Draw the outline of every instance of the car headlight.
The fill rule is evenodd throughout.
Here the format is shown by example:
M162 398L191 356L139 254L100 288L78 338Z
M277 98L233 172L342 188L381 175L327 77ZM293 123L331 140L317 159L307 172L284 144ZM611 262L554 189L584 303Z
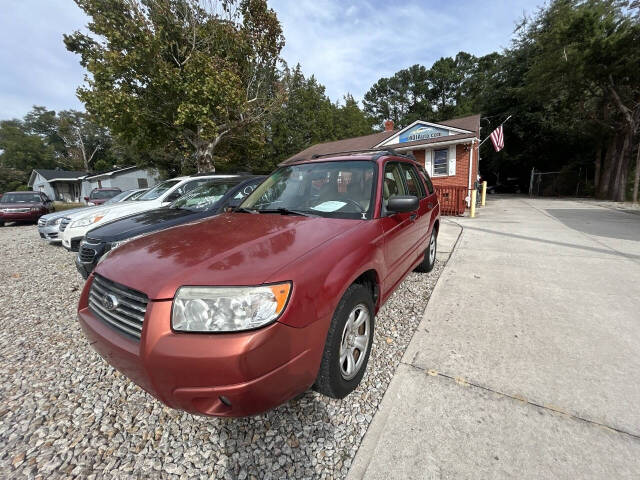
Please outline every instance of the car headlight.
M75 221L70 224L70 228L82 227L91 225L99 221L104 218L104 215L97 214L81 218Z
M59 218L52 219L47 222L47 226L52 226L59 225L62 220L63 217L57 217Z
M275 321L285 309L292 287L290 282L277 284L252 287L182 287L178 289L174 299L172 311L172 328L177 331L190 332L234 332L253 329L264 326Z

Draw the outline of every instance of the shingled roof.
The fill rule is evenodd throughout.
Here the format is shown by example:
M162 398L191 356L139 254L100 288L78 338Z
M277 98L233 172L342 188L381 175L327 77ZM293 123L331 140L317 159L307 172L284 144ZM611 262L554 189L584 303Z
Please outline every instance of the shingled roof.
M396 129L391 131L385 131L358 137L316 144L307 148L286 160L287 161L310 158L314 155L324 155L337 152L372 149L377 145L400 131L402 129ZM432 143L437 143L445 139L449 141L470 138L478 137L480 128L480 114L468 116L437 122L429 122L450 127L469 131L472 133L462 133L433 139L402 143L402 147L427 144Z
M71 179L69 180L79 179L84 177L89 173L82 171L69 171L57 169L35 169L34 171L39 174L47 180L58 179Z

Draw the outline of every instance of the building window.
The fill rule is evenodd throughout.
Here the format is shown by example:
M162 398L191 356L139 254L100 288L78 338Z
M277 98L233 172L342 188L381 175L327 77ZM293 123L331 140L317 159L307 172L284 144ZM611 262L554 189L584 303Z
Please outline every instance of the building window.
M148 188L148 182L146 178L138 178L137 180L139 189L140 188Z
M448 149L441 149L439 150L434 150L433 155L433 176L442 175L448 175Z

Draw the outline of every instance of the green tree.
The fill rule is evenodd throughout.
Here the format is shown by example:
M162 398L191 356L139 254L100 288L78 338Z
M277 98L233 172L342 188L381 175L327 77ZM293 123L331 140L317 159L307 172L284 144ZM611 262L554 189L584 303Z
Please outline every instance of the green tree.
M364 112L374 119L375 123L380 126L388 119L393 120L396 126L403 127L418 119L423 119L427 120L433 118L433 109L431 98L430 85L428 79L428 72L424 66L416 65L409 68L398 71L392 77L379 79L365 95L363 102Z
M112 140L108 130L91 121L86 113L73 110L66 110L59 113L57 119L57 135L62 139L68 161L77 168L87 171L94 170L101 171L101 167L116 163L120 163L109 152Z
M551 120L562 124L565 131L580 130L590 133L592 138L586 141L591 146L594 169L594 178L598 196L620 201L626 197L633 141L638 134L640 122L640 25L638 18L629 14L628 2L595 0L556 0L537 16L523 25L521 34L515 47L532 51L520 94L526 99L534 97L543 103L543 110Z
M276 67L284 41L276 14L267 7L266 0L224 0L216 4L194 0L75 0L91 19L88 34L77 31L64 37L67 49L80 55L81 63L90 74L78 92L89 113L93 115L115 135L141 150L157 150L186 153L185 157L195 159L198 171L214 170L214 156L221 143L255 123L260 123L269 112L278 106L280 99Z
M333 126L335 139L339 139L350 138L369 134L373 132L372 127L373 120L364 113L352 95L348 93L343 98L344 104L334 104L334 124Z
M333 106L325 93L325 88L317 82L314 76L306 80L299 64L291 71L286 67L281 81L285 94L285 101L281 108L273 113L267 120L265 128L268 138L268 146L264 154L276 163L289 157L313 144L334 139L333 116Z
M19 120L0 121L0 164L4 167L21 171L28 175L35 168L54 168L56 165L54 149L43 140L40 136L29 133L25 127L23 122Z

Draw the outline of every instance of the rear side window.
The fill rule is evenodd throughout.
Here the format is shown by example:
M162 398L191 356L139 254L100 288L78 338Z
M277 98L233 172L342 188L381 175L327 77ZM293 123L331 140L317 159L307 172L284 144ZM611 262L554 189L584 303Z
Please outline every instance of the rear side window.
M419 198L424 198L425 194L424 187L419 177L415 168L410 164L406 163L402 163L401 168L406 184L409 195L413 195Z
M176 191L180 196L181 196L192 190L197 187L211 181L211 179L201 179L203 180L199 180L188 182L179 187Z
M419 173L421 177L424 181L426 185L429 196L430 195L434 193L434 187L432 182L431 179L422 166L420 166L419 171Z

